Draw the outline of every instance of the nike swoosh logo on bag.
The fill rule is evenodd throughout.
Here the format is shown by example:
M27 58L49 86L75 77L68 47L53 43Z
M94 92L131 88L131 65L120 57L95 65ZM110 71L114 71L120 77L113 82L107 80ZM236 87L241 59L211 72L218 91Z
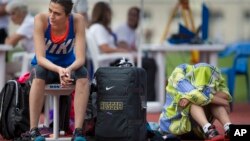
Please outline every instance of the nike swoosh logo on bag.
M113 86L109 87L104 88L107 90L105 91L107 91L115 87Z

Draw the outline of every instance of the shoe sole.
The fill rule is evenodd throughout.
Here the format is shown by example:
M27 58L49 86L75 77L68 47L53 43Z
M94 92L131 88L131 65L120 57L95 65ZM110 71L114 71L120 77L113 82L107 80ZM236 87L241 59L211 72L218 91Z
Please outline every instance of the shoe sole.
M211 139L205 140L206 141L224 141L224 136L220 135L218 135L216 136Z

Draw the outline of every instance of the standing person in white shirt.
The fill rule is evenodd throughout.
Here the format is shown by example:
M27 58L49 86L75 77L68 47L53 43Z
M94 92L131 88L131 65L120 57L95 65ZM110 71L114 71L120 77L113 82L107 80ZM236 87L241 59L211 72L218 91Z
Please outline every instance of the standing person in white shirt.
M30 15L28 11L28 7L23 1L19 0L13 0L6 5L6 10L7 12L10 16L11 21L15 24L19 26L15 32L7 37L5 40L5 44L8 44L14 47L16 47L19 42L21 46L25 52L30 53L34 53L34 43L33 39L34 25L34 17ZM22 61L20 61L22 58L16 60L18 60L18 61L11 62L7 63L6 71L8 76L13 77L16 72L20 71ZM11 78L6 78L9 79Z
M8 35L8 26L9 24L8 15L5 9L6 6L8 2L8 0L0 0L0 44L3 44L5 40L5 39Z
M131 7L128 11L127 18L127 22L121 25L115 30L115 34L117 35L117 42L118 46L128 47L130 51L137 51L137 45L136 47L139 38L137 33L136 30L138 28L140 16L140 10L138 7L134 6L135 7ZM144 55L143 59L142 57L142 67L146 70L147 74L147 100L150 101L155 101L156 96L155 95L155 75L157 70L156 63L154 59L150 58L147 55Z

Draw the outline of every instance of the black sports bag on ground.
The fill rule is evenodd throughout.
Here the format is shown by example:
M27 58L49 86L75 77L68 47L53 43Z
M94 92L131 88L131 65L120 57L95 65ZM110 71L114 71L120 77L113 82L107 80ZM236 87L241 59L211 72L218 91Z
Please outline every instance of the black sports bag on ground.
M6 139L13 139L20 136L24 132L29 130L29 98L30 84L26 83L22 84L18 82L15 80L9 80L5 85L2 90L0 94L0 134Z
M96 79L97 91L97 119L95 127L95 136L97 141L146 141L146 103L147 78L145 70L143 68L129 67L102 67L104 68L99 68L95 74Z

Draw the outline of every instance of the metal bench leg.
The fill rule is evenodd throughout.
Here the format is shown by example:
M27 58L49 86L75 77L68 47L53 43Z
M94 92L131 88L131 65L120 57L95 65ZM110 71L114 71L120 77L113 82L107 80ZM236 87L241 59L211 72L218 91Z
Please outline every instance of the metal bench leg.
M53 137L56 139L58 139L59 135L59 96L57 95L53 95L54 110L54 111L53 115L54 114L53 129L53 135L54 133Z
M44 121L44 125L47 127L49 127L50 116L49 111L50 113L50 98L51 96L50 95L46 95L45 98L44 113L44 118L45 116Z

